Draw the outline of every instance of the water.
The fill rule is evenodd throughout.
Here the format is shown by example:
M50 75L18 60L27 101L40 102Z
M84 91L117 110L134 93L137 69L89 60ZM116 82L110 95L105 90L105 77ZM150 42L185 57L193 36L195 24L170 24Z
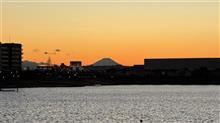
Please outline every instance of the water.
M140 123L140 119L145 123L153 122L158 123L162 122L169 123L187 123L189 122L198 123L202 122L207 123L220 123L220 86L146 86L140 86L110 86L90 87L56 88L39 88L19 89L19 92L0 92L0 122L13 123L13 122L22 123L26 123L39 122L44 123L49 122L56 123L54 122L95 123L110 123L114 122L135 123Z

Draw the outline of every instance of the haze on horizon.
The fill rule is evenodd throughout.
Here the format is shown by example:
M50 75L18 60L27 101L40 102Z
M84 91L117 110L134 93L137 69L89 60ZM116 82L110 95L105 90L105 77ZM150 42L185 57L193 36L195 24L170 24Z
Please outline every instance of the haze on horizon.
M152 3L144 2L135 3L117 2L104 3L100 2L94 3L84 2L86 3L62 2L36 2L39 0L29 0L34 2L29 2L22 0L12 0L15 2L6 2L2 2L2 18L3 28L2 26L3 41L9 41L9 36L11 41L20 41L23 45L24 52L23 59L38 62L45 62L49 56L43 52L52 52L56 49L61 49L61 52L51 56L54 63L58 64L62 62L68 64L70 60L82 60L84 64L91 64L104 57L110 57L120 63L126 65L143 64L144 58L179 57L219 57L219 2L201 2L206 0L193 0L198 2L181 2L182 0L176 0L177 2Z

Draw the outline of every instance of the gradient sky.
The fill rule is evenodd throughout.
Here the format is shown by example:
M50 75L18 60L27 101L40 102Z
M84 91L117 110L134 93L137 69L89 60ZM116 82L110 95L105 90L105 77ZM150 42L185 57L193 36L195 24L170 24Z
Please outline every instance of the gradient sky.
M219 3L202 3L210 0L198 0L194 3L190 2L179 2L185 0L174 0L174 3L128 3L124 2L120 3L115 2L109 3L79 3L67 2L40 2L37 0L30 0L26 2L22 0L12 0L15 2L9 2L9 0L4 0L2 9L3 35L3 41L8 42L9 40L22 43L24 51L23 59L39 62L46 62L49 55L44 55L44 51L52 52L56 49L61 49L61 51L55 55L51 55L52 62L59 64L62 62L69 64L69 60L82 60L85 65L91 64L104 57L110 57L123 65L143 64L145 58L184 57L219 57ZM168 0L159 0L163 2Z

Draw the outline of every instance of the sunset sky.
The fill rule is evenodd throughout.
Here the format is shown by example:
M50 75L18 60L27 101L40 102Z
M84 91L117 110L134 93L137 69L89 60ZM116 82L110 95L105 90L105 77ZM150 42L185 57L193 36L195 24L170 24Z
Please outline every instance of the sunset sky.
M219 40L219 4L218 0L214 0L207 2L212 0L193 0L195 2L184 0L173 0L177 2L173 2L166 0L159 0L162 2L151 2L144 0L137 2L132 2L120 0L110 1L112 0L99 0L101 1L85 0L88 2L74 2L74 0L62 1L55 0L46 2L48 0L41 0L42 2L38 0L3 0L2 5L2 35L3 42L18 42L23 44L23 60L27 60L39 62L46 62L48 57L44 52L54 52L55 49L59 49L62 51L55 55L51 54L52 62L58 64L63 62L68 65L70 60L82 60L84 65L91 64L104 57L109 57L124 65L143 64L145 58L186 57L220 57L219 49L220 45Z

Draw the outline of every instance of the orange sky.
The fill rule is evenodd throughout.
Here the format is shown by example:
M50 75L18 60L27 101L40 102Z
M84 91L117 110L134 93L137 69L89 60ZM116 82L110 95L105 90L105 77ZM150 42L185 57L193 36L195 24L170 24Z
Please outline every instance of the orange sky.
M123 65L143 64L145 58L170 57L219 57L219 3L163 3L128 3L124 2L120 3L79 3L67 2L62 3L20 2L3 2L3 22L3 41L16 41L22 43L24 51L23 59L39 62L46 62L49 55L44 55L44 51L52 52L56 49L62 50L55 55L51 55L53 63L59 64L62 62L68 64L70 60L82 60L85 65L91 64L104 57L110 57Z

